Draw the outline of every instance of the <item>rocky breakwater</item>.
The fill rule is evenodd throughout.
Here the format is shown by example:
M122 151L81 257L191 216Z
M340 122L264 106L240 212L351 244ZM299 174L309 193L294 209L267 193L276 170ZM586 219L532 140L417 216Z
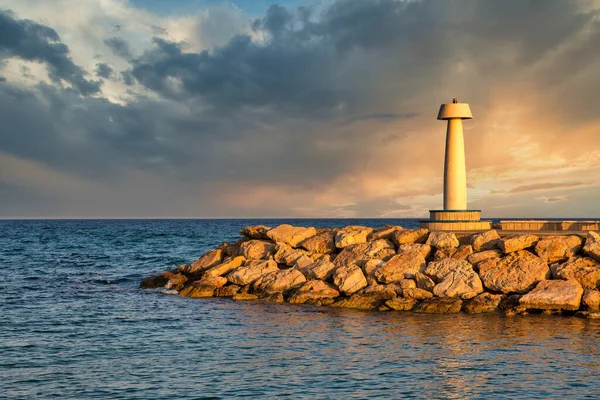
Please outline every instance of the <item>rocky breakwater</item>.
M577 235L537 236L533 235L501 236L495 230L459 237L449 232L430 232L425 229L404 229L399 226L387 226L377 229L360 226L349 226L338 229L315 229L284 224L276 227L248 226L241 231L242 238L234 243L224 243L204 254L196 261L145 279L140 285L143 289L164 287L185 297L228 297L234 300L250 300L385 311L395 310L422 313L477 313L502 312L508 315L531 313L558 313L589 318L600 318L600 234L590 231L585 238Z

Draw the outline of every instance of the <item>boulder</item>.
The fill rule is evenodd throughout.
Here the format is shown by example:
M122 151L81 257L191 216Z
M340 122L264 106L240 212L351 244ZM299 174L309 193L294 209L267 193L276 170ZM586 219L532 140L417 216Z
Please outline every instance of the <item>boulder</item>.
M579 318L594 319L600 319L600 312L584 311L577 311L579 312L575 313L575 316Z
M368 245L365 249L365 259L374 259L387 260L396 255L396 251L393 243L386 239L377 239L368 243Z
M335 270L333 276L334 283L339 289L342 292L346 295L350 295L367 286L367 281L361 269L355 265L347 265L349 266L340 267Z
M462 245L453 253L451 257L455 259L460 260L466 259L469 255L473 254L473 249L471 245Z
M258 299L258 295L255 294L238 292L232 296L232 299L236 301L256 300Z
M464 260L464 264L468 264L468 269L466 266L455 270L445 276L443 280L434 287L433 294L439 297L454 297L469 298L483 292L483 286L479 277L468 263Z
M367 237L367 241L371 241L380 239L384 239L391 240L395 232L403 229L401 226L387 225L386 226L373 230Z
M455 234L450 232L430 232L426 244L427 244L438 249L445 248L455 248L459 246L459 242Z
M228 285L216 289L214 295L214 296L219 297L233 297L240 290L240 286L236 285Z
M391 309L399 311L409 311L413 309L417 303L417 300L413 299L405 298L394 298L396 299L389 300L385 302L385 305Z
M276 248L276 252L273 257L275 261L279 264L284 264L291 267L295 265L296 261L303 256L307 256L308 254L305 250L295 249L287 244L283 243L277 243Z
M355 264L356 263L365 258L365 253L368 247L369 247L369 243L362 243L358 244L350 245L344 248L335 258L333 262L336 266L341 267Z
M414 280L415 278L417 288L423 289L427 291L432 292L435 285L435 282L430 278L426 275L418 271L415 275Z
M487 293L481 293L472 299L463 303L462 309L466 312L471 314L488 313L493 312L498 310L498 307L503 297L502 295Z
M244 256L246 259L253 260L263 260L268 258L275 254L276 250L276 245L272 242L261 240L249 240L249 241L242 243L240 247L240 254Z
M220 249L216 249L207 252L203 255L197 260L191 264L187 264L187 266L182 268L181 272L188 274L196 273L202 271L209 269L221 263L224 256L224 252Z
M304 283L294 290L294 293L289 297L289 302L293 304L302 304L310 301L314 304L317 300L320 301L324 299L331 299L339 297L340 293L336 289L324 282L319 280L313 280Z
M335 253L337 249L335 244L335 240L336 232L332 231L326 231L317 234L306 239L299 243L299 246L305 249L310 253L325 254Z
M337 301L330 306L334 307L347 308L365 310L375 310L379 308L384 302L384 301L374 296L355 293L351 297L342 299Z
M415 280L411 279L402 279L398 281L396 281L392 284L388 284L388 286L395 286L401 295L403 291L409 289L417 288Z
M475 252L480 252L494 249L498 247L498 240L500 238L496 230L490 230L476 234L471 237L470 242L472 247Z
M228 282L238 285L243 286L251 284L263 275L279 270L276 262L272 260L250 260L245 262L243 266L235 270L227 275Z
M551 265L551 270L554 278L566 280L571 279L577 280L581 284L584 289L600 289L600 264L593 259L588 257L572 257L563 264L557 263Z
M433 261L440 261L447 258L451 258L455 254L457 249L456 248L448 247L449 248L444 248L436 249L434 254Z
M413 311L417 313L456 313L460 312L462 304L462 300L458 298L454 297L433 297L435 298L426 299L424 300L413 308Z
M381 285L375 284L377 285L368 286L359 293L365 295L366 295L383 300L389 300L398 297L395 285Z
M252 289L255 294L263 295L266 294L282 292L286 291L306 282L306 279L300 271L296 269L288 269L286 270L281 270L270 272L258 278L252 285Z
M593 231L589 231L586 239L584 249L583 247L583 252L588 256L599 262L600 262L600 234Z
M304 228L306 227L295 227L291 225L287 224L282 224L277 227L272 229L267 232L267 236L273 241L279 243L284 243L289 245L294 248L298 246L302 241L312 236L316 235L316 229L313 227Z
M557 310L578 310L580 306L582 297L584 291L580 284L574 280L547 280L540 281L534 289L520 298L519 304L528 309Z
M179 295L186 297L213 297L216 289L222 287L227 283L227 279L223 277L217 276L207 277L200 280L194 282L180 291Z
M139 287L145 289L151 289L163 287L167 286L171 282L171 287L185 282L189 279L186 276L175 271L168 271L170 272L165 272L146 278L140 283Z
M330 278L337 267L330 261L324 258L323 258L305 267L302 271L307 278L313 280L326 280Z
M395 251L392 243L383 239L370 242L350 245L344 248L335 258L333 262L337 266L345 266L355 264L362 266L366 262L371 259L388 259L395 255Z
M382 283L389 283L406 278L412 278L426 266L426 262L421 252L413 251L411 252L404 252L396 255L380 266L374 273L377 280Z
M408 244L402 244L398 246L397 254L398 253L399 254L404 252L417 251L421 253L426 260L430 255L432 250L432 248L430 245L426 244L410 243L406 243Z
M362 226L347 226L342 229L336 233L335 239L335 243L336 247L341 249L353 244L364 243L367 241L367 237L374 229Z
M204 276L209 277L222 276L234 270L243 265L246 260L244 256L240 256L230 259L220 264L209 269L205 272Z
M263 240L269 240L267 233L271 228L263 225L257 225L255 226L248 226L242 229L239 234L246 237L250 239Z
M493 258L499 258L501 254L500 250L495 249L493 250L488 250L477 253L474 253L468 256L467 256L466 260L474 266L476 266L483 261Z
M575 235L570 235L566 236L551 236L540 239L535 246L535 251L539 257L548 263L553 263L567 260L567 259L576 255L582 249L582 238Z
M220 250L223 251L223 258L228 257L232 258L240 255L241 244L249 240L247 237L243 237L234 243L230 243L226 242L218 246L216 250Z
M432 279L435 283L439 283L443 281L446 277L452 273L457 270L472 270L472 266L468 262L464 260L458 260L451 258L447 258L442 260L429 262L426 267L421 271Z
M491 291L505 293L524 293L528 291L540 281L549 279L551 275L550 269L546 263L540 258L525 250L518 250L501 259L493 258L484 261L479 264L479 275L485 287Z
M282 303L286 300L285 299L282 293L278 292L277 293L273 293L265 294L261 296L259 296L259 301L265 303Z
M591 311L600 311L600 292L596 290L584 290L582 298L582 305L586 310Z
M504 254L512 253L516 251L525 249L531 247L535 245L539 239L536 235L513 235L504 237L498 240L498 246Z
M301 257L297 259L293 267L298 270L303 271L305 267L306 267L314 263L313 259L307 256L301 256Z
M373 285L377 284L377 282L375 276L375 272L382 264L383 266L384 261L382 260L372 259L374 260L369 260L365 262L362 266L362 269L365 276L369 285Z
M418 288L408 288L410 289L405 289L403 292L403 297L408 298L406 299L423 300L428 299L433 297L432 293L426 290Z
M429 232L427 229L422 228L420 229L415 229L395 231L392 237L392 241L399 246L403 244L418 243L425 243L427 240Z

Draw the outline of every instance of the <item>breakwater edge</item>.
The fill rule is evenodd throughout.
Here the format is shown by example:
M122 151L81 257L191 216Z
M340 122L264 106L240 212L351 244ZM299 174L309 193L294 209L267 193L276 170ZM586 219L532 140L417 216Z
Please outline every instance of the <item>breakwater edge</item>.
M593 319L600 318L600 235L592 230L585 235L567 234L548 236L537 236L533 234L509 235L493 230L467 235L457 232L430 232L426 229L407 229L390 225L376 229L360 226L348 226L341 228L325 228L303 227L284 224L272 228L263 225L246 227L239 233L243 236L234 243L223 243L193 262L145 279L139 285L143 288L165 288L172 293L188 297L229 297L235 300L250 300L385 311L410 311L418 313L482 313L499 312L509 315L533 313L557 313Z

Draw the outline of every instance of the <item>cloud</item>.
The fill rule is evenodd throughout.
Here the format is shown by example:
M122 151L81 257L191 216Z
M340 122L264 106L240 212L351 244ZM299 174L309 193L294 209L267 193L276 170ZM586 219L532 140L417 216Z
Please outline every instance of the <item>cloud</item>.
M103 78L109 79L112 75L113 71L112 67L105 63L98 63L96 66L96 76Z
M124 39L117 37L111 37L104 40L104 44L109 47L114 54L125 59L130 59L132 56L132 52L129 45Z
M576 188L588 186L592 183L590 182L585 182L571 181L569 182L554 182L537 183L533 184L514 187L508 190L502 191L491 191L494 193L516 193L538 191L542 191L558 189L563 189Z

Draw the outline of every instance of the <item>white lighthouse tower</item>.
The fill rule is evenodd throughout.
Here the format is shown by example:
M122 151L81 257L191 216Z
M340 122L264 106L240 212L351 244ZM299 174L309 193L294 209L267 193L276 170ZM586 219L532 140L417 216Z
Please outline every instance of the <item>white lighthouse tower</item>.
M430 210L430 221L421 221L421 227L427 228L431 230L482 230L491 229L491 222L480 220L480 210L469 210L467 205L466 168L462 120L473 118L469 104L465 103L459 103L455 97L451 103L441 105L437 119L447 121L444 173L444 189L443 210Z

